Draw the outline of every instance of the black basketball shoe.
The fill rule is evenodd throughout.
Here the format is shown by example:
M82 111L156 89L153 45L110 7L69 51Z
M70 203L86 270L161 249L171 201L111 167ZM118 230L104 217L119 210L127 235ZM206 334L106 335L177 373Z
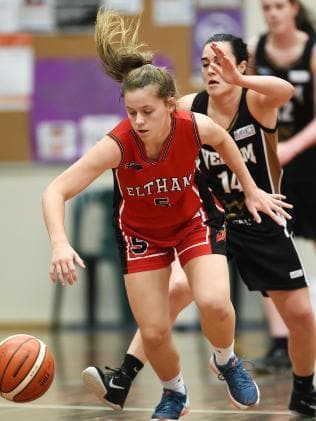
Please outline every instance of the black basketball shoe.
M287 348L272 348L267 352L266 356L260 359L255 362L255 371L259 374L276 374L290 372L291 368L291 363L288 352Z
M132 379L121 369L113 369L106 367L107 371L104 373L97 367L91 366L82 371L82 376L83 382L88 389L106 405L117 411L121 411L123 409L132 381Z
M289 409L294 412L312 417L316 417L316 391L314 390L307 393L294 391L293 389L289 405Z

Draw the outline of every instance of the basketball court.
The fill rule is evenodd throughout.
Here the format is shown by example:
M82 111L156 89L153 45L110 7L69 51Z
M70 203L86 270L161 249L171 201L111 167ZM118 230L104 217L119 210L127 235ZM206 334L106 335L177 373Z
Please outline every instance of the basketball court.
M100 420L145 421L150 419L153 409L160 399L161 389L160 384L149 366L145 366L136 379L131 389L124 412L114 412L97 401L84 387L81 381L81 371L89 365L109 366L113 368L119 366L133 332L106 330L99 329L91 331L63 329L57 332L39 331L31 331L23 332L38 337L45 342L54 354L56 365L56 375L52 385L45 395L31 403L17 404L0 398L0 421L24 420L33 421ZM291 387L291 374L273 375L254 375L261 391L261 403L256 409L245 411L236 410L228 401L225 382L219 381L208 369L209 347L199 331L175 331L175 338L181 354L182 369L189 392L191 403L191 411L183 419L187 421L201 421L208 420L217 421L232 419L238 421L266 421L307 420L312 418L305 417L298 418L287 410L287 404ZM266 342L265 334L261 331L247 331L237 336L236 351L241 358L248 360L258 358L264 353ZM21 332L0 331L0 340L10 335Z

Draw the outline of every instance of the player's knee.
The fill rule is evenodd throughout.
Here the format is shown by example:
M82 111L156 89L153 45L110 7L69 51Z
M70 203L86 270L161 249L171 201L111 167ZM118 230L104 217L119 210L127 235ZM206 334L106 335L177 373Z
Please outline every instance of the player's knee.
M221 322L225 320L231 316L231 307L228 302L227 302L222 299L215 299L217 298L207 299L207 298L200 300L198 306L200 311L203 318L210 318L214 321L218 321Z
M311 306L307 305L305 306L292 306L288 313L287 318L288 321L290 325L299 326L306 326L313 325L315 322L315 317Z
M165 342L169 339L171 335L171 331L169 326L154 326L156 327L151 327L143 328L141 331L142 338L145 348L156 349L164 345Z

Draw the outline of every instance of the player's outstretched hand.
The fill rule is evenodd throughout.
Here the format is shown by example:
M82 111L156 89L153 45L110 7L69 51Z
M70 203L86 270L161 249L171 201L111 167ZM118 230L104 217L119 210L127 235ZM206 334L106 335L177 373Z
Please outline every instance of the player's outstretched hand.
M283 200L287 198L281 194L271 194L264 191L258 188L252 191L250 195L246 196L246 204L248 209L254 218L257 223L261 223L261 218L259 214L260 211L266 214L272 218L276 223L280 225L284 225L281 216L282 216L288 219L292 219L291 215L287 212L286 212L285 208L292 209L293 205L289 204Z
M67 284L71 285L78 280L78 276L77 272L74 264L78 264L81 268L85 268L85 264L76 251L67 243L56 245L53 247L51 263L50 268L50 279L55 283L57 279L62 286Z
M211 64L212 69L226 82L230 84L234 84L238 85L242 75L230 58L228 57L217 43L213 42L211 44L211 48L215 54L215 60Z

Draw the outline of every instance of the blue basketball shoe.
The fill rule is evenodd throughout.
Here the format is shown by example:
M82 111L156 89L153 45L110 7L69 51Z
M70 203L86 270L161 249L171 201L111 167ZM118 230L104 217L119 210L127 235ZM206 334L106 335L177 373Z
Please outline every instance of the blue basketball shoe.
M186 415L189 411L189 401L187 393L185 394L179 393L175 391L167 389L163 389L162 397L160 402L157 406L151 418L151 421L168 420L168 421L177 420L182 416Z
M218 380L225 380L227 384L229 396L232 402L237 408L245 410L257 405L260 400L260 393L257 385L247 371L243 368L242 363L236 355L232 356L226 365L219 365L216 363L215 354L213 354L210 360L210 366L213 372L218 375Z

